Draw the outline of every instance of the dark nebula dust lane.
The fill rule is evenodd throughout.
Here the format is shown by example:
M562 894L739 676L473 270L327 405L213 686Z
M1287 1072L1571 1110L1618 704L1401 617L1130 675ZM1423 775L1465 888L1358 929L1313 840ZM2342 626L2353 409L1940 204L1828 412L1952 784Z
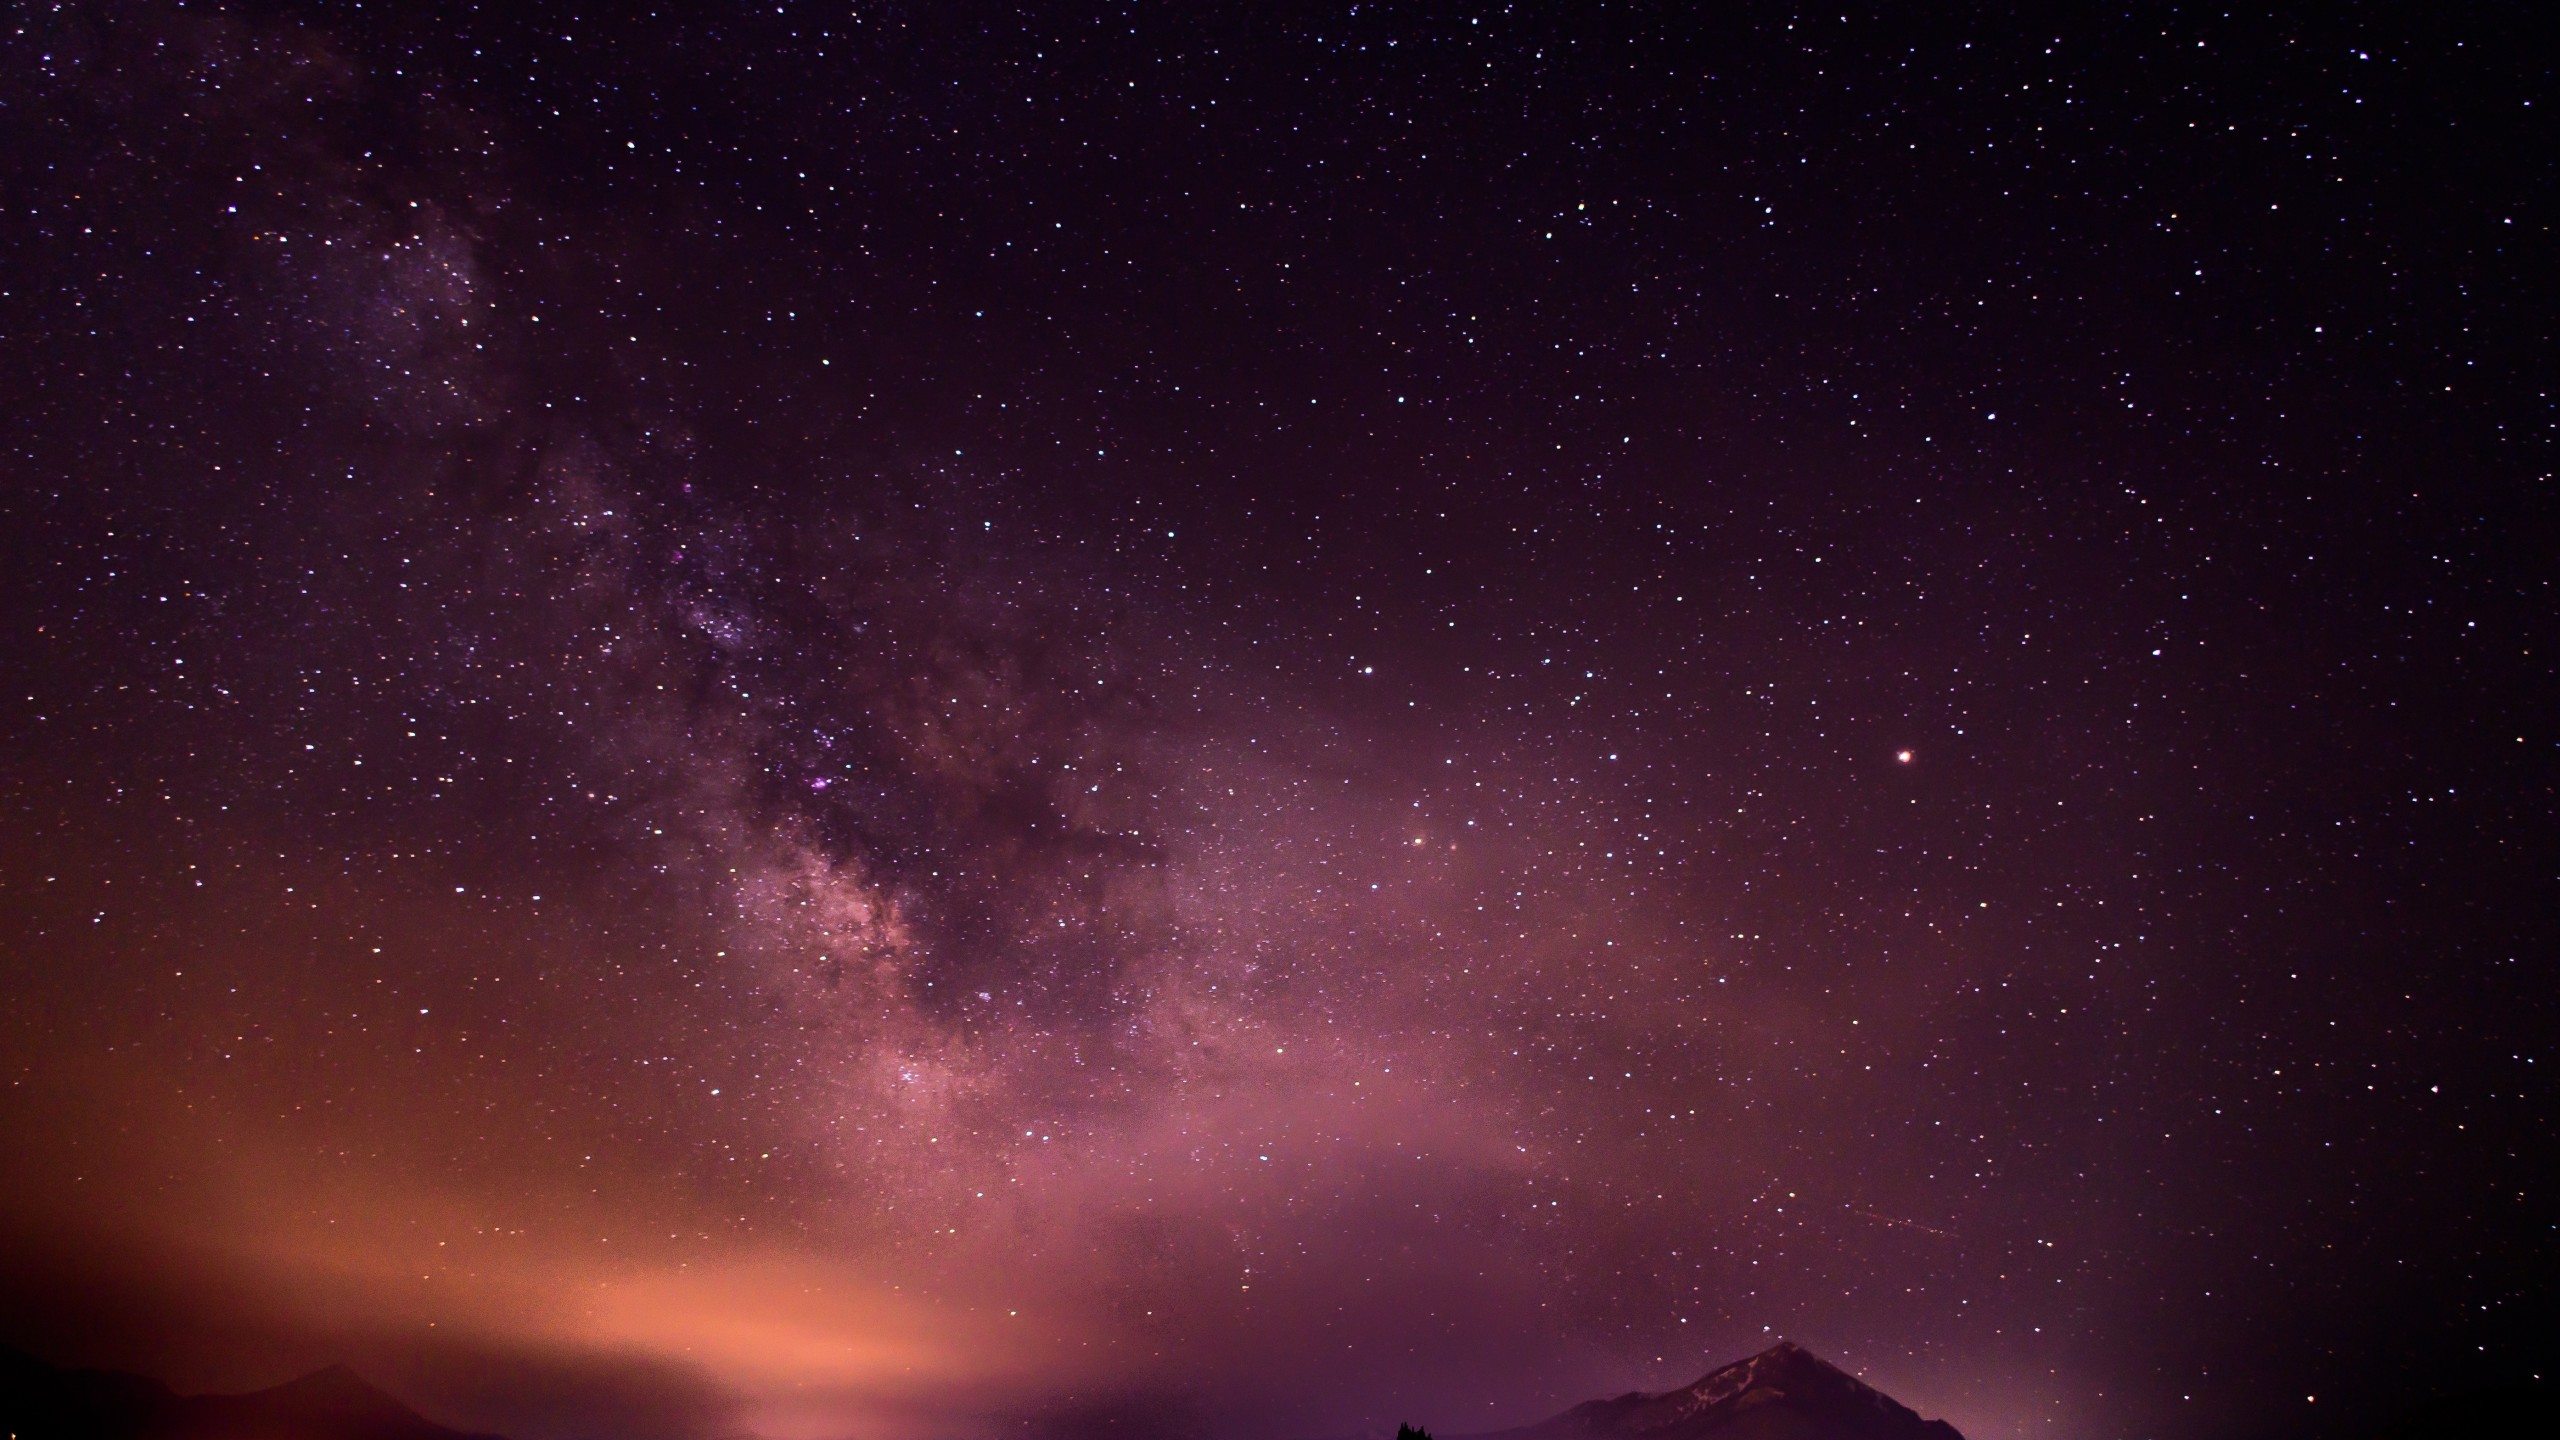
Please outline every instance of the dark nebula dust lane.
M1368 1433L1493 1431L1794 1340L1968 1436L2351 1436L2430 1397L2548 1374L2554 1358L2552 510L2553 86L2530 7L2044 17L1620 6L399 6L131 3L28 9L0 39L0 1338L48 1358L242 1390L343 1361L446 1422L533 1440Z

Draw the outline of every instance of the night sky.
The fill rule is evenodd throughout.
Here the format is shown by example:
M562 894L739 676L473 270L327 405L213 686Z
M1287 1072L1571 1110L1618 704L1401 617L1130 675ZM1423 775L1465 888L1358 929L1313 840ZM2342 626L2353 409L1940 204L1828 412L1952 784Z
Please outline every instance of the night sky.
M471 5L135 3L20 7L0 60L0 1340L199 1388L248 1388L345 1360L442 1420L534 1439L1335 1436L1400 1422L1489 1430L1794 1339L1973 1438L2351 1436L2425 1398L2560 1365L2555 825L2555 83L2539 7L1820 11L1655 5Z

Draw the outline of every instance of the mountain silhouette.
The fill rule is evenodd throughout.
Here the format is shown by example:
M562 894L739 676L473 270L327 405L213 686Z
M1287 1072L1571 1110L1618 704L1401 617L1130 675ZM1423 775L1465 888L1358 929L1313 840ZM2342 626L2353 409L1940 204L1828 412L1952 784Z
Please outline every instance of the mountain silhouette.
M1959 1432L1943 1421L1925 1421L1913 1411L1788 1341L1713 1371L1687 1387L1662 1393L1635 1392L1581 1404L1540 1423L1465 1440L1963 1440Z
M24 1440L497 1440L452 1429L428 1420L344 1367L334 1366L269 1389L244 1394L180 1396L158 1381L119 1372L55 1367L29 1354L0 1347L0 1434Z

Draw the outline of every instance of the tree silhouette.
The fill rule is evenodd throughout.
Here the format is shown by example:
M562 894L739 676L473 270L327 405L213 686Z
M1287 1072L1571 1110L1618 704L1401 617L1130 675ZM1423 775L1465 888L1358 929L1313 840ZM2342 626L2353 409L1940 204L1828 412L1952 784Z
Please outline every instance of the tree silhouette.
M1426 1430L1406 1424L1400 1424L1396 1440L1431 1440L1431 1436Z

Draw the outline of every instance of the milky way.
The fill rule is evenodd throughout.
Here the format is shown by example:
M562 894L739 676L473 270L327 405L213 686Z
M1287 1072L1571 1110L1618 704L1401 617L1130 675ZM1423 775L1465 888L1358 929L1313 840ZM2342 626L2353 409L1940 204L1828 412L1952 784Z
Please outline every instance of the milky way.
M2029 32L2006 19L1394 7L500 10L126 4L47 11L5 45L0 913L7 981L0 1333L51 1358L241 1388L346 1359L443 1419L521 1436L1340 1435L1405 1421L1488 1430L1794 1338L1972 1436L2344 1434L2432 1392L2546 1373L2550 1354L2551 559L2551 96L2524 18L2212 20L2166 10Z

